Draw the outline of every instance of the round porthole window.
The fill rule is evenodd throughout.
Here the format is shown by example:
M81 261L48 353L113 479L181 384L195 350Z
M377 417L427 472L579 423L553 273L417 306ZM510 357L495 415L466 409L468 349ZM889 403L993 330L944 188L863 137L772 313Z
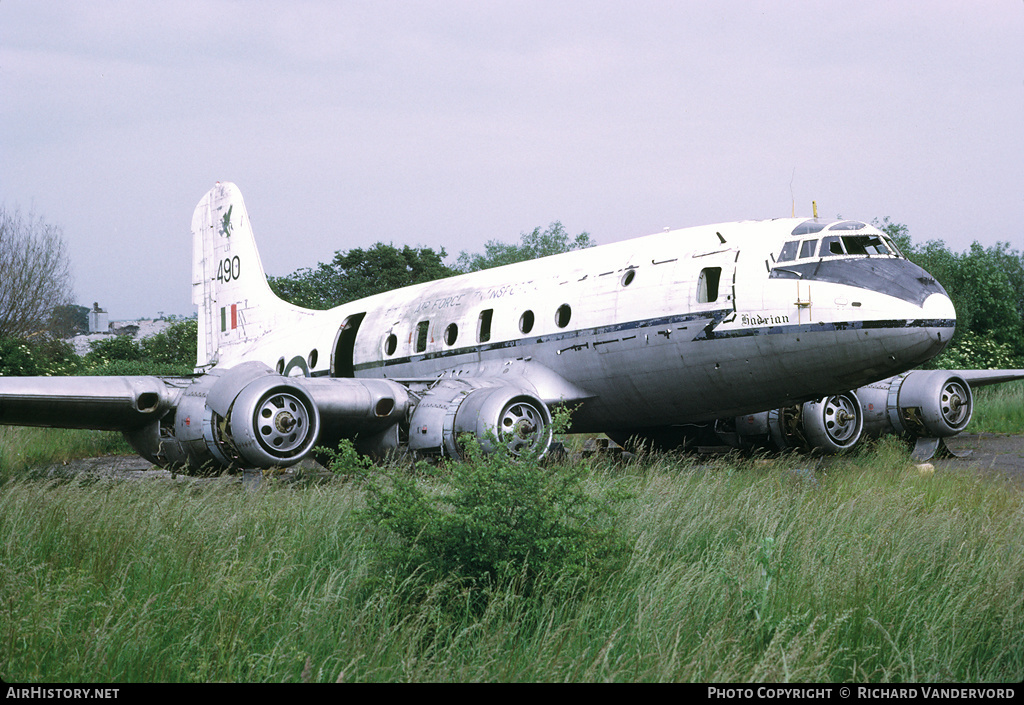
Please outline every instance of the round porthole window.
M629 286L635 278L635 270L629 268L623 275L621 279L621 285L624 287Z
M458 334L458 326L454 323L450 323L445 329L443 338L446 345L451 346L456 342Z
M561 328L563 328L567 326L571 318L571 307L567 304L563 304L557 309L555 319L556 325Z
M390 356L394 354L397 348L397 336L393 333L388 335L385 341L384 346L384 350L387 355Z
M534 315L532 311L528 310L520 316L519 327L521 332L525 334L530 332L532 330L534 323Z

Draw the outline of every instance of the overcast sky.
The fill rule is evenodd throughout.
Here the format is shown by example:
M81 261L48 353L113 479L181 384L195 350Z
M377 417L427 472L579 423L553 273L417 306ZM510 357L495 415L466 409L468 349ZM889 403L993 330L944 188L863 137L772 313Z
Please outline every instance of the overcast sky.
M1 0L0 5L0 205L31 211L62 227L72 256L78 303L100 302L114 320L169 314L190 315L191 212L217 180L235 181L244 195L267 273L281 275L330 259L335 251L386 242L447 249L451 262L461 250L480 251L486 239L517 241L520 233L559 219L572 235L586 230L600 245L675 227L792 215L810 215L814 199L822 216L905 222L916 242L940 238L958 252L972 243L1024 245L1024 0L860 0L856 2L644 1L229 2Z

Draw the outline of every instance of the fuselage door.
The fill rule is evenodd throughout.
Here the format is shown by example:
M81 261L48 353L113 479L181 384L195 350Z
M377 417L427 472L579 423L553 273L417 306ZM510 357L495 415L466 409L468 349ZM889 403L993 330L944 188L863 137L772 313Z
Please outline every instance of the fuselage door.
M332 357L331 370L331 377L354 377L354 353L356 337L361 323L366 314L362 312L346 317L338 332Z

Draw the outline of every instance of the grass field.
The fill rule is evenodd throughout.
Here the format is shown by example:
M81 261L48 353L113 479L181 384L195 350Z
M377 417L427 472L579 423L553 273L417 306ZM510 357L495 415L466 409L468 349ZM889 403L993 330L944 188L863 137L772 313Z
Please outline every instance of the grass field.
M981 388L975 392L975 409L968 432L1006 433L1017 434L1024 433L1024 380Z
M656 454L625 464L604 457L545 469L553 478L573 469L588 494L618 493L615 530L629 550L625 562L612 570L543 572L528 590L513 576L485 584L413 570L403 572L381 559L397 542L367 511L367 483L355 477L322 485L264 482L257 490L222 481L123 481L34 478L29 467L76 455L124 450L121 440L102 434L0 429L0 608L0 678L8 682L293 681L789 681L793 682L1020 681L1024 676L1024 495L1019 484L969 469L923 472L911 463L905 446L891 439L840 459L727 457L710 462ZM1009 417L1019 434L1023 384L1010 391L979 395L979 419ZM442 470L416 478L427 494L444 492L451 477Z
M888 444L823 466L800 456L770 460L729 459L707 464L662 456L623 466L604 459L585 468L584 484L595 492L613 483L632 495L621 504L617 525L631 552L626 566L580 583L555 572L525 596L513 580L490 586L485 611L469 609L471 588L445 579L383 574L378 566L379 530L358 511L365 500L361 482L335 482L321 487L266 483L256 491L225 483L12 481L0 488L0 677L9 682L232 681L1017 681L1024 677L1024 498L1018 487L968 472L920 474L897 443Z

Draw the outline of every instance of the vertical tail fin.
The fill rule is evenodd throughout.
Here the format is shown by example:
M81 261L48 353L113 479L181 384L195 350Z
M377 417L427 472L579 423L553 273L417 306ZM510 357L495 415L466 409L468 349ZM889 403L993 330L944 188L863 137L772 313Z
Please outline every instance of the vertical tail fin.
M233 183L219 182L197 205L192 221L193 249L192 301L198 307L199 323L198 328L197 369L212 366L243 351L271 331L281 314L304 311L279 299L268 285L242 197L237 187Z

